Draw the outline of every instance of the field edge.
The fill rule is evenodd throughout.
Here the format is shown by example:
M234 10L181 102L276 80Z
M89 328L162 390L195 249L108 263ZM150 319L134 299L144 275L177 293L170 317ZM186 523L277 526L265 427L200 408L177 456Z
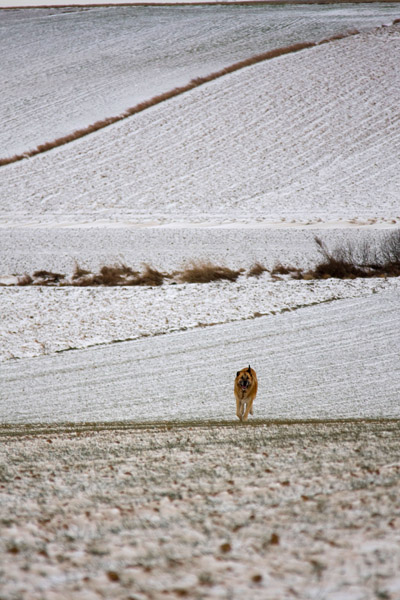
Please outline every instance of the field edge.
M321 428L330 427L368 427L388 425L400 428L400 419L391 417L375 417L373 418L291 419L252 419L244 423L237 420L203 420L199 419L191 420L151 421L74 422L29 424L4 424L0 424L0 438L6 438L26 436L35 437L70 434L79 436L86 433L91 434L107 432L155 432L159 431L200 429L247 428L297 427L301 426Z

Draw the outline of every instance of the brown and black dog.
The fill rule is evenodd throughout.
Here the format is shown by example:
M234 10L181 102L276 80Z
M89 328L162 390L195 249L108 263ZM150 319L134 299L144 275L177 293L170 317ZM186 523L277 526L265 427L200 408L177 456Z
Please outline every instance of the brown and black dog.
M242 421L246 421L249 413L253 415L253 402L256 396L258 387L258 382L255 370L250 367L250 366L239 371L238 371L235 379L234 390L236 401L236 413L238 418Z

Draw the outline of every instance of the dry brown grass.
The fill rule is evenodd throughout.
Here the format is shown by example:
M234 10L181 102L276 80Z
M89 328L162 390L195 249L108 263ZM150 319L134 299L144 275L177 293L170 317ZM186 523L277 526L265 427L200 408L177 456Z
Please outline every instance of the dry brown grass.
M109 266L103 266L100 270L99 276L102 285L111 286L119 285L123 285L131 278L136 276L138 272L135 272L124 264Z
M66 278L65 274L57 273L52 272L44 270L40 270L33 273L33 278L40 281L42 285L53 284L58 283Z
M318 46L324 44L343 39L350 36L359 34L360 33L357 29L353 29L345 32L336 34L328 38L323 39L318 42Z
M263 273L268 271L268 270L265 266L258 262L255 262L251 267L248 272L247 277L254 277L259 278Z
M245 269L234 270L224 266L215 265L210 262L193 262L181 270L171 273L163 272L148 264L143 265L141 273L122 263L102 266L98 273L93 273L76 264L72 275L69 279L63 274L49 272L44 270L36 271L32 275L26 274L18 279L18 285L54 285L83 287L100 286L161 286L166 279L178 281L182 283L206 283L221 280L235 281ZM258 276L267 269L258 264L259 272Z
M240 274L244 272L244 269L234 270L224 266L215 265L210 262L198 262L194 261L181 270L170 273L163 272L148 264L143 265L141 273L122 263L102 266L97 274L81 267L77 263L71 277L67 278L66 275L42 270L34 272L32 276L28 274L19 277L17 285L54 285L84 287L95 286L160 286L168 279L183 283L207 283L220 280L236 281ZM249 272L249 276L259 276L268 269L257 263Z
M374 257L385 271L392 274L394 276L400 276L400 229L392 233L385 236L384 240L379 249L379 254Z
M33 280L31 276L28 274L24 274L24 275L19 277L17 285L20 286L24 286L31 285L33 284Z
M378 277L395 277L400 276L400 230L397 230L383 237L379 244L373 244L368 240L361 241L358 245L350 242L345 243L330 250L320 238L316 237L315 241L323 259L313 270L301 273L301 278L308 279L324 279L331 278L348 279Z
M227 267L215 265L210 262L193 262L182 270L177 276L178 281L182 283L207 283L220 280L227 280L232 282L236 281L239 276L243 271L242 269L238 270L233 270Z
M280 275L291 275L296 274L300 271L296 268L291 266L284 265L278 262L274 266L271 272L272 277L273 276Z
M162 285L164 279L167 275L161 272L146 263L141 274L123 263L114 265L101 267L99 274L94 274L88 271L82 269L77 265L71 281L71 285L82 287L95 286L157 286Z
M277 280L284 276L300 280L329 279L327 278L348 279L378 277L400 277L400 229L385 235L377 244L365 239L357 244L348 241L330 250L320 238L315 237L315 243L323 259L312 269L306 270L277 262L270 272L272 279ZM43 270L36 271L31 275L27 273L18 277L17 284L21 286L34 285L50 286L54 285L86 287L91 286L161 286L166 279L181 283L209 283L222 280L234 282L246 271L242 268L236 269L214 264L210 261L192 261L179 270L171 273L163 272L148 264L143 264L141 273L123 263L102 266L98 273L92 273L76 264L73 274L69 278L64 274ZM247 277L254 277L258 278L268 271L267 267L256 261L247 272Z
M78 263L76 263L75 266L74 272L72 276L72 280L74 281L79 279L83 277L91 274L90 271L88 271L80 267Z
M131 280L131 282L127 285L150 286L159 286L163 284L165 277L170 277L166 274L161 272L147 264L144 264L144 271Z
M84 287L98 285L119 285L121 278L121 270L119 266L106 266L102 267L99 274L94 274L77 266L72 277L72 285L80 287Z
M354 279L358 277L366 277L371 276L371 270L357 263L355 247L349 243L345 245L336 247L333 251L329 250L324 242L319 237L314 238L318 248L324 259L308 274L312 274L314 279L338 278L341 279Z

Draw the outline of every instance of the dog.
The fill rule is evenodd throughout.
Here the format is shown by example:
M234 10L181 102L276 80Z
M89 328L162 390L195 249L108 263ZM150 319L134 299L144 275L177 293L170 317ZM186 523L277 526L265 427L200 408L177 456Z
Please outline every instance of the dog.
M242 421L247 421L249 413L253 416L253 402L256 396L258 387L258 382L255 370L250 367L250 366L239 371L238 370L234 384L234 392L236 400L236 416Z

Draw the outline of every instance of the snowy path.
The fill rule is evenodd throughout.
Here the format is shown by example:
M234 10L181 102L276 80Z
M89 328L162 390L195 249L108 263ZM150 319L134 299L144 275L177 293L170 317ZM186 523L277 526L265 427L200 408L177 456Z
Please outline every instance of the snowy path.
M74 351L32 359L6 362L1 365L0 417L2 422L110 421L119 420L234 419L233 378L236 370L249 363L258 371L260 390L255 406L255 418L274 418L400 417L399 395L400 391L399 341L400 317L397 293L380 293L361 299L348 299L248 321L117 344L81 351Z

